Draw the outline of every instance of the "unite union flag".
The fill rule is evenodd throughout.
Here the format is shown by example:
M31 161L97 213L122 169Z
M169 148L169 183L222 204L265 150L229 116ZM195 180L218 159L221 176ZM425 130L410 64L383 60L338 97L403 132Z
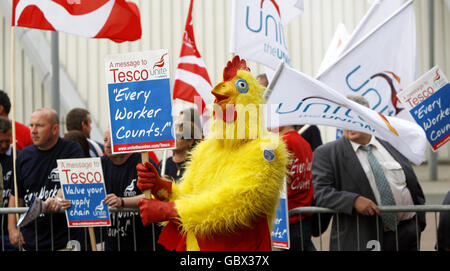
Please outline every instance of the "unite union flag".
M415 123L396 117L385 116L378 112L348 99L340 92L321 82L289 67L285 63L281 63L276 72L277 74L268 86L271 91L267 100L268 109L266 119L266 128L296 124L301 125L305 124L331 126L343 129L371 134L388 142L414 164L419 165L426 160L425 155L427 147L426 135L423 129ZM292 86L297 86L293 90Z
M140 40L142 34L140 19L140 15L138 7L134 3L123 0L49 0L13 0L12 21L12 26L17 26L64 32L70 34L91 38L107 38L117 42Z

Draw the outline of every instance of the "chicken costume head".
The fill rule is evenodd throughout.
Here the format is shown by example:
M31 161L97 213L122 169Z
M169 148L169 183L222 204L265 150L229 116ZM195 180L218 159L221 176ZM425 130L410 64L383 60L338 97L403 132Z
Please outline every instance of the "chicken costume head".
M238 144L243 143L234 139L255 139L260 137L262 131L259 129L264 129L262 115L263 111L261 110L264 103L263 94L264 89L252 75L245 61L236 56L233 60L228 62L223 73L223 81L213 88L212 93L215 97L213 108L213 116L214 120L211 127L212 136L218 139L227 139L224 143Z
M144 199L139 202L141 217L144 224L165 221L170 221L165 225L158 242L170 250L271 250L271 229L280 193L282 189L288 161L288 153L282 140L262 127L263 118L259 109L264 102L262 94L264 89L250 73L245 61L236 56L229 62L224 70L224 80L213 88L212 93L215 97L212 126L208 138L197 145L191 153L185 172L180 183L176 184L160 178L150 163L138 164L138 187L142 190L151 189L155 199Z

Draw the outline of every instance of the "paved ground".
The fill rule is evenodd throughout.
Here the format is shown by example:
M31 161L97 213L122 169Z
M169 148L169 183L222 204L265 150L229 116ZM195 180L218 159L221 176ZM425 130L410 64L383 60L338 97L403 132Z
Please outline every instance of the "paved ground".
M428 165L414 166L415 171L424 192L426 199L426 205L438 205L442 204L443 199L450 189L450 162L438 164L438 180L434 181L430 180L430 171ZM421 251L435 251L436 235L437 225L439 217L439 213L426 213L427 222L427 226L421 236ZM328 251L329 247L329 232L331 227L329 227L327 231L322 236L322 238L313 238L313 241L318 249L321 250Z
M424 192L426 197L426 204L441 204L445 196L450 190L450 163L442 163L438 165L438 180L434 181L430 180L430 171L428 165L414 166L414 169Z

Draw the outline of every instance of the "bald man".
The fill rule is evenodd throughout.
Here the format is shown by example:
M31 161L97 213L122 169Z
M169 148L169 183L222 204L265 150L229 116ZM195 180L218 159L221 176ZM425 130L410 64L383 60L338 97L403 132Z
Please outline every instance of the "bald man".
M61 209L68 209L71 205L70 201L62 199L62 194L57 166L57 159L79 158L83 157L83 152L81 146L76 142L68 141L59 137L59 119L57 113L53 109L45 108L41 108L32 113L30 120L31 136L33 144L23 149L20 153L17 159L17 186L19 206L23 206L30 207L33 196L40 198L44 203L45 212L36 219L36 229L35 223L31 223L21 228L22 235L20 235L16 226L16 218L14 214L9 216L8 229L10 235L11 243L17 245L21 242L25 250L59 250L67 248L68 238L68 229L65 215L62 213L56 213ZM77 241L81 240L81 232L77 229L71 229L70 234L70 238ZM15 192L13 188L10 199L10 205L14 206L15 198ZM52 239L50 228L51 223L53 223L53 237ZM37 230L37 237L34 235Z

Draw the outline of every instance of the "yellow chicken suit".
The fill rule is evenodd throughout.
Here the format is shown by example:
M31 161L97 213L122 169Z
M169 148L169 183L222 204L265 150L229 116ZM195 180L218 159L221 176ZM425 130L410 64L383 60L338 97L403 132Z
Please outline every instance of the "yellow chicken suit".
M216 85L212 91L216 98L214 105L214 115L210 133L206 139L196 146L192 152L180 184L173 184L169 201L174 202L178 217L178 222L170 222L162 232L160 242L170 249L203 250L271 250L270 232L283 183L289 158L287 150L281 138L267 131L264 127L262 107L264 101L262 96L264 89L251 74L246 66L245 61L235 57L226 67L224 73L224 81ZM172 237L178 230L178 238Z

